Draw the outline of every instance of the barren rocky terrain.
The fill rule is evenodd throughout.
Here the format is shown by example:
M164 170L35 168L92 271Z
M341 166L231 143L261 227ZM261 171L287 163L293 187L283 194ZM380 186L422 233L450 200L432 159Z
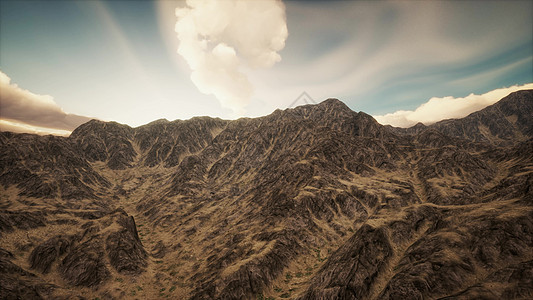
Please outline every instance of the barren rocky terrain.
M160 120L135 128L113 122L91 121L80 126L68 138L0 132L0 299L341 299L533 299L533 89L513 93L493 105L462 119L447 120L428 126L420 124L407 129L382 126L364 112L354 112L340 101L331 98L321 103L276 111L265 117L230 121L206 117L174 121Z

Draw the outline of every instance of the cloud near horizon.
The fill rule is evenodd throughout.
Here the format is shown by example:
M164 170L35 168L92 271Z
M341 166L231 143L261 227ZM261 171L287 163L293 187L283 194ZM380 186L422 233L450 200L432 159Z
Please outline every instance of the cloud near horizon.
M35 94L27 90L21 89L17 84L11 83L11 78L0 70L0 130L4 131L23 132L41 134L67 135L78 126L92 119L93 118L66 113L54 100L52 96Z
M429 125L445 119L457 118L461 118L465 117L471 113L478 111L497 102L509 94L518 90L533 89L533 83L529 83L520 86L518 85L493 90L480 95L471 94L465 97L457 98L449 96L445 97L433 97L426 102L417 107L414 111L410 111L400 110L389 114L373 116L380 124L406 128L410 127L420 122L426 125Z
M288 33L286 22L285 6L281 1L273 0L251 1L236 0L230 1L200 1L188 0L186 7L176 9L177 22L175 28L179 42L178 52L186 61L192 71L191 79L201 93L208 94L213 94L220 102L223 107L230 108L236 113L241 113L249 102L253 92L253 87L242 68L268 68L280 61L281 57L278 52L284 48Z

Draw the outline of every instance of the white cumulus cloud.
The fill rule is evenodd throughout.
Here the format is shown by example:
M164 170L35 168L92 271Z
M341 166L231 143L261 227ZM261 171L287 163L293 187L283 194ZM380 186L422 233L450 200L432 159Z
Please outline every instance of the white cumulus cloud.
M286 22L285 7L281 1L271 0L229 0L225 1L209 0L187 0L187 6L176 10L177 22L175 28L179 42L178 52L185 60L192 71L191 80L203 94L213 94L220 102L222 106L229 108L238 113L243 111L244 107L248 104L253 92L253 87L243 70L245 68L268 68L280 61L281 57L278 52L284 48L288 33Z
M0 71L0 130L5 131L24 132L44 134L47 133L54 134L65 135L80 125L92 119L91 118L67 113L54 101L52 96L35 94L27 90L23 89L12 83L10 78L4 73Z
M480 95L471 94L465 97L457 98L449 96L440 98L434 97L422 104L413 111L400 110L392 113L373 117L381 124L407 128L420 122L427 125L446 119L455 118L461 118L495 103L511 93L519 90L528 89L533 89L533 83L520 85L516 85L509 87L497 89L491 91Z

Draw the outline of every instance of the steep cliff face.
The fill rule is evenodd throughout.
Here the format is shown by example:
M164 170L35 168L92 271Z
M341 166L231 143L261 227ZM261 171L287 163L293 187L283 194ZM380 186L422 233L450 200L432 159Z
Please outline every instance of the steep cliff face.
M182 121L159 120L137 128L93 120L77 128L69 138L0 132L0 263L5 272L0 272L0 297L54 298L65 297L235 299L290 298L312 299L455 298L532 298L531 280L533 199L532 91L515 92L494 105L464 118L404 130L382 126L366 113L353 111L336 99L276 112L264 117L229 121L205 117Z

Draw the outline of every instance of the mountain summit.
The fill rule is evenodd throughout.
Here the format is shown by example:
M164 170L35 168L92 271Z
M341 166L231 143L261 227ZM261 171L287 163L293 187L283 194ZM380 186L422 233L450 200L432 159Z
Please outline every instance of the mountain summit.
M515 92L499 102L462 119L443 121L430 126L417 125L407 130L381 125L365 112L354 112L338 99L276 111L267 116L229 121L206 117L172 121L160 120L135 128L113 122L91 121L75 129L69 138L0 132L0 299L76 298L273 299L367 299L474 298L503 299L533 297L531 277L533 270L533 151L533 91Z

